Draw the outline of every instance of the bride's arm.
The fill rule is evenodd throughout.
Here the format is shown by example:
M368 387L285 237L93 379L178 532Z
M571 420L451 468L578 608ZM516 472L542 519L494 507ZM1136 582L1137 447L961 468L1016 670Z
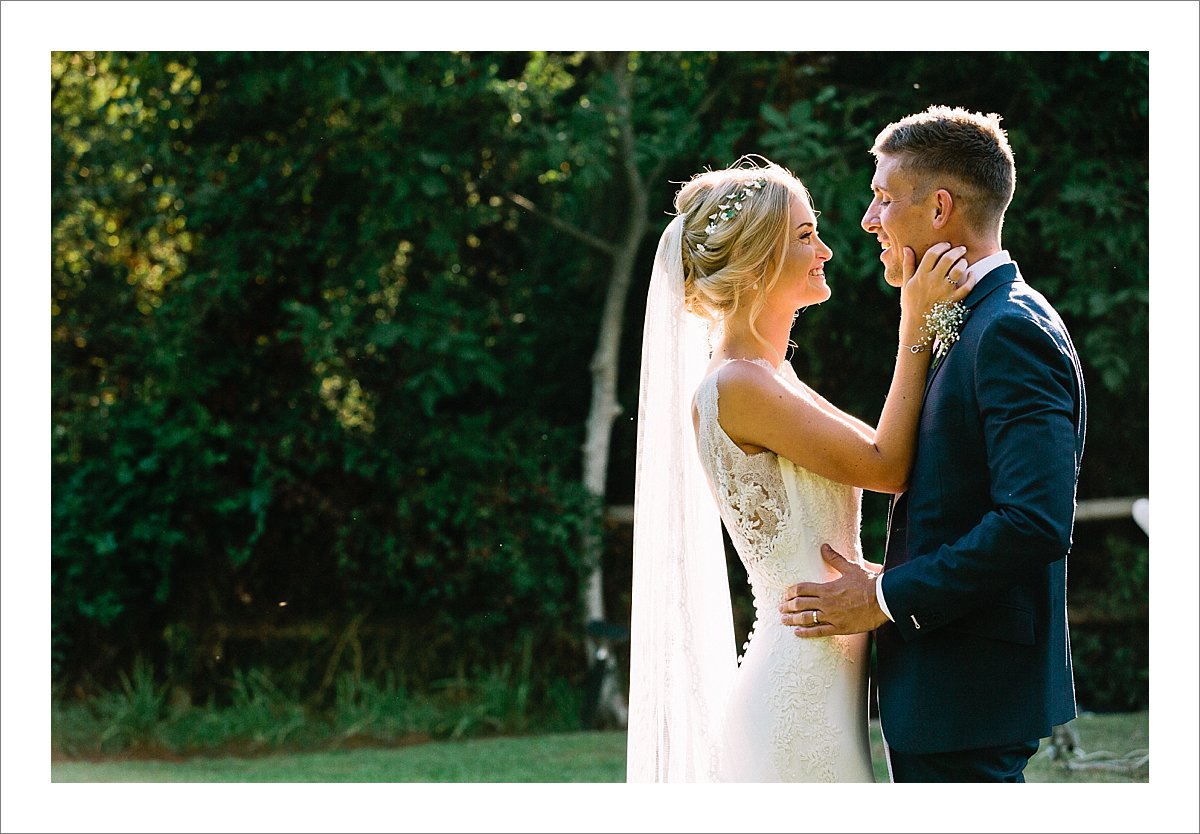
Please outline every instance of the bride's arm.
M809 385L801 380L797 380L804 389L825 413L842 418L851 424L874 440L876 429L853 415L839 409Z
M904 252L907 279L902 290L898 356L888 394L878 425L875 429L829 405L823 407L786 385L760 364L731 362L720 376L720 422L727 435L742 446L766 448L832 480L884 493L900 492L906 488L915 449L915 437L930 354L928 347L915 354L908 348L922 342L921 322L923 314L938 300L959 300L968 294L972 285L965 281L966 264L961 259L963 248L950 249L948 244L936 244L924 255L919 271L912 275L912 251ZM948 277L963 284L949 293Z

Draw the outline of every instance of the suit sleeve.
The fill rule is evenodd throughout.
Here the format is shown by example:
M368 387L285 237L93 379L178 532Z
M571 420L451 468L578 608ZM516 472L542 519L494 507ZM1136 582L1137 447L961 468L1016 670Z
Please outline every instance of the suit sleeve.
M1080 449L1076 426L1077 403L1080 397L1078 370L1068 339L1049 322L1021 315L1005 315L990 321L974 357L975 391L986 454L990 509L960 539L941 545L933 554L913 554L916 558L882 574L883 592L906 640L924 636L1003 593L1009 587L1036 577L1043 567L1064 557L1070 550ZM911 621L910 612L921 624L919 628Z

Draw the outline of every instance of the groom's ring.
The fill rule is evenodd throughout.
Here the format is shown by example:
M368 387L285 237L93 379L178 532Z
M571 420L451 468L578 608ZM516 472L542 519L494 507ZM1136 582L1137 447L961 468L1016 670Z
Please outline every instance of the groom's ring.
M817 610L812 610L812 625L815 626L819 624L819 616Z

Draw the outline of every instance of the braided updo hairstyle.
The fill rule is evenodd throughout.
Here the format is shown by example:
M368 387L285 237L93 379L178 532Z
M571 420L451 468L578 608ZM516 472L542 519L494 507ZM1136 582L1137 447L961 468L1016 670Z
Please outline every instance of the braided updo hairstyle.
M682 253L687 311L717 324L737 310L744 299L749 298L753 306L749 324L757 337L753 322L780 274L789 236L791 195L796 194L811 205L811 198L803 184L789 171L761 156L743 156L729 168L698 173L679 190L674 203L677 213L683 216ZM737 211L721 210L732 203L730 197L750 189ZM761 289L753 288L761 281Z

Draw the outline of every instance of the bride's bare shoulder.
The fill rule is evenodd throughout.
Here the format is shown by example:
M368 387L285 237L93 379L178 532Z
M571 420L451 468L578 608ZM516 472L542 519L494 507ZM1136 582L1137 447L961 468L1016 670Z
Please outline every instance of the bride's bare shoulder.
M764 399L778 397L782 392L782 386L777 374L767 363L752 360L732 359L726 361L715 370L717 386L722 400L730 405L746 404L751 405Z

